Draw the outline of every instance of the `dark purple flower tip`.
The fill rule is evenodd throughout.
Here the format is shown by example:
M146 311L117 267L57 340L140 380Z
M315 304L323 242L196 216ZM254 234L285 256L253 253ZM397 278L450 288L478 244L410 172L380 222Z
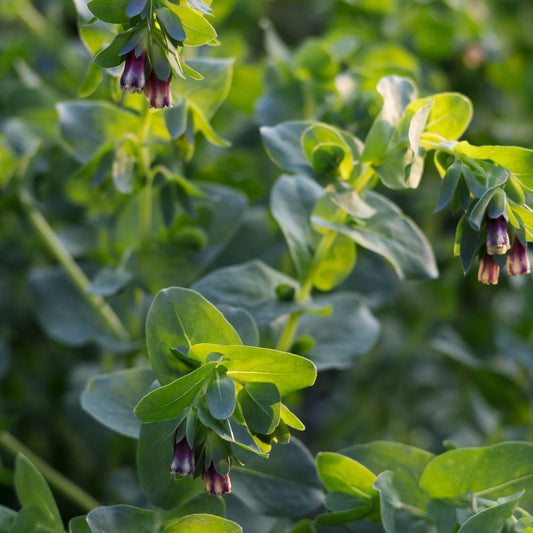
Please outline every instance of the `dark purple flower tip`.
M507 256L506 267L507 265L507 271L509 275L516 276L530 273L530 265L527 251L527 247L523 246L519 239L515 236L512 248Z
M481 283L489 285L489 284L496 285L498 281L500 270L500 268L497 264L492 256L486 253L481 260L478 273L478 279Z
M136 52L132 51L127 54L124 70L120 80L121 89L127 92L134 93L142 93L145 87L146 80L145 79L145 73L146 53L144 50L137 58L134 53Z
M170 77L166 80L160 80L157 76L154 70L152 70L145 88L145 93L151 108L162 109L168 107L172 107L172 95L170 89Z
M170 473L185 476L191 476L194 474L195 466L194 450L190 448L185 437L184 439L174 445L174 455L170 467Z
M221 476L216 470L213 464L211 464L207 471L203 471L201 475L205 483L206 487L208 493L212 495L221 496L224 494L231 492L231 482L228 474Z
M493 219L487 216L487 236L486 243L487 253L490 255L501 255L506 253L510 248L509 237L507 231L507 223L503 215L498 217L499 218Z

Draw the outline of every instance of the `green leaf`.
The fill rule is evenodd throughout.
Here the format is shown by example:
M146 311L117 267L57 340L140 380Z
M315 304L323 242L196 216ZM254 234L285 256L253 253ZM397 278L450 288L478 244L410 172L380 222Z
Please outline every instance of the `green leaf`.
M193 401L206 382L213 377L216 365L216 362L211 362L168 384L149 393L141 399L135 409L136 416L143 422L154 422L178 418L182 413Z
M374 472L392 471L394 475L393 482L394 488L402 501L423 509L427 506L428 495L418 485L419 479L426 466L434 457L432 453L422 449L394 442L376 441L371 443L355 445L342 450L343 454L357 461Z
M459 242L459 253L462 266L465 273L469 271L480 247L484 244L485 238L483 233L475 230L470 223L466 223L466 215L460 219L457 228L456 243Z
M95 92L102 83L104 78L104 74L101 68L99 68L94 62L90 62L89 66L84 80L78 91L78 98L85 98L89 96Z
M131 30L130 32L123 32L118 34L114 39L111 44L97 54L94 59L94 63L103 68L110 68L118 66L125 60L125 56L121 54L123 47L128 41L132 34Z
M180 98L187 101L201 111L206 120L210 120L217 110L227 97L231 87L234 67L232 59L196 58L187 61L188 65L194 70L202 73L204 77L202 84L193 79L187 78L174 85L173 89L176 93L176 101Z
M150 369L140 367L120 371L110 374L93 377L88 383L80 398L82 408L94 418L107 427L123 435L138 439L141 424L134 413L134 408L147 391L154 380L154 374Z
M288 426L293 428L297 430L305 430L305 426L297 416L293 412L289 410L287 406L282 403L280 411L280 417L283 422Z
M230 146L230 142L224 139L217 134L212 127L208 120L200 109L193 104L190 104L190 108L193 114L195 127L199 130L210 143L217 146L226 147Z
M147 317L146 328L147 347L153 370L161 383L167 383L176 377L184 370L182 364L172 355L171 348L182 347L188 348L194 344L208 342L226 344L240 344L240 338L234 329L219 310L202 296L193 290L175 287L162 290L155 297Z
M416 96L416 91L412 83L407 79L394 75L382 78L378 83L377 90L383 98L383 106L378 116L374 122L365 140L365 146L361 158L361 162L366 163L380 163L393 136L396 127L399 123L402 115L409 104Z
M52 531L59 531L56 529L52 529L45 515L37 504L31 504L22 507L22 508L18 513L8 533L49 533Z
M358 294L346 292L339 292L332 295L316 298L315 303L320 306L332 306L332 312L326 316L311 314L302 315L297 328L296 339L302 336L307 336L313 340L313 347L304 355L312 360L320 371L328 369L342 369L351 367L355 358L367 352L377 340L380 330L380 324Z
M301 311L309 307L309 305L293 301L285 301L278 298L276 288L282 285L293 287L296 292L300 286L295 280L259 261L252 261L240 265L222 268L211 273L194 284L193 288L202 294L216 305L226 304L245 309L251 314L260 328L278 317L286 315L296 311Z
M465 96L459 93L441 93L429 96L425 98L417 100L412 104L417 110L430 103L432 104L428 119L423 133L437 135L443 139L448 140L454 140L459 138L464 132L468 126L472 118L473 112L473 107L471 101Z
M43 525L46 525L52 531L63 533L64 529L57 505L50 489L43 476L31 462L23 455L19 453L16 459L15 468L14 485L18 500L23 507L35 505L45 521Z
M201 15L196 11L188 7L177 6L168 2L168 7L174 14L178 16L185 31L186 35L184 42L185 45L194 46L199 46L211 42L217 35L215 30L209 22Z
M164 509L172 509L188 501L198 495L205 492L205 486L202 480L198 478L194 480L187 476L174 476L170 474L170 466L174 451L174 437L176 426L176 420L165 421L142 425L137 450L137 467L139 479L144 493L152 505Z
M314 172L303 150L301 139L303 134L312 123L308 122L287 122L273 127L263 126L260 130L265 149L267 153L275 164L286 171L309 176L313 176Z
M92 533L85 516L79 516L72 518L69 522L69 526L68 533Z
M230 306L221 303L218 307L225 317L234 327L242 341L246 345L259 345L259 332L256 324L253 318L249 312L242 308Z
M512 146L474 146L465 141L461 141L454 149L457 153L476 159L485 160L489 160L508 169L529 192L533 191L533 150Z
M158 19L170 37L178 41L185 41L187 37L179 17L168 9L163 7L161 8L157 8L155 12Z
M293 354L276 350L251 346L228 346L213 344L197 344L191 348L190 355L202 361L212 352L224 354L224 358L221 364L226 368L228 377L246 383L266 382L275 384L279 390L281 396L300 389L313 385L316 378L316 369L313 363L307 359Z
M448 168L441 183L437 205L434 210L434 214L447 206L452 199L455 192L461 176L462 164L460 160L457 160L450 166Z
M473 493L494 499L512 495L522 490L526 491L522 499L522 506L529 512L533 511L533 444L524 442L507 442L488 447L457 449L446 452L434 458L426 467L420 480L420 487L428 493L432 498L445 499L453 499L468 493Z
M258 382L259 383L250 383L243 387L239 393L238 397L242 412L248 426L253 432L265 435L271 434L278 425L280 420L280 412L281 402L280 393L275 384Z
M318 173L330 173L339 169L340 175L346 180L350 177L354 163L350 149L341 136L334 128L326 124L316 123L308 126L301 135L301 141L303 150L314 171ZM321 151L317 153L320 148Z
M235 522L215 516L206 514L195 514L168 522L163 529L163 533L204 533L208 532L227 533L242 533L242 528Z
M507 201L505 192L500 188L496 188L494 194L491 199L487 209L487 213L489 217L495 219L507 212L506 211Z
M285 237L293 260L301 279L305 279L313 257L314 243L314 238L316 234L311 225L310 219L317 201L324 194L323 189L312 180L302 175L291 176L282 175L276 182L272 190L270 201L272 214L278 223Z
M172 139L174 140L182 136L186 131L188 107L185 100L181 99L174 103L173 107L165 110L164 115L166 127Z
M496 193L497 189L488 189L483 195L475 204L472 209L468 215L467 219L470 224L475 231L479 231L485 219L485 214L494 194Z
M507 520L511 517L522 496L523 493L520 493L508 500L478 512L466 520L459 529L457 533L500 533Z
M96 17L105 22L119 24L128 22L129 18L126 14L126 8L128 4L128 0L92 0L86 5Z
M372 487L376 479L376 475L361 464L354 460L341 454L328 452L322 452L317 455L317 467L319 475L324 485L328 491L339 491L354 495L363 499L371 499L377 497L377 491Z
M326 189L328 199L334 204L339 207L348 214L357 219L364 219L372 217L376 213L374 209L364 202L358 193L355 192L351 186L342 181L338 181L331 188L331 186Z
M303 517L315 510L323 503L324 496L320 488L320 483L317 477L313 458L307 449L297 439L293 438L288 444L273 444L269 459L258 456L242 457L247 467L233 466L231 471L232 489L234 494L256 513L282 517Z
M401 279L434 278L438 275L437 267L430 244L420 230L411 219L404 215L396 205L377 193L368 190L364 198L365 202L376 211L375 215L365 220L363 224L349 224L345 225L332 223L315 216L311 219L316 226L337 231L349 237L358 244L386 258L391 264Z
M426 127L428 119L433 103L429 102L416 111L416 112L410 121L408 131L409 144L414 158L419 152L419 147L421 135Z
M397 529L396 527L395 512L395 508L401 508L401 502L393 486L393 473L390 471L385 471L380 474L373 485L375 489L379 491L380 509L381 520L386 533L396 533Z
M338 168L344 160L346 153L341 146L331 143L321 143L314 147L309 157L313 170L318 174L327 176L336 175Z
M80 162L87 163L102 145L110 142L114 143L118 139L134 132L139 131L140 125L139 117L128 111L106 102L91 101L87 102L72 101L60 103L56 106L59 116L61 136L64 144Z
M334 288L347 278L353 269L356 259L356 248L352 240L348 237L337 233L325 259L322 260L314 271L313 280L314 286L319 290L324 291L328 291Z
M224 376L221 377L217 376L216 379L211 382L206 391L206 400L208 408L211 414L215 419L222 420L227 418L233 414L236 403L235 383L231 380Z
M92 533L107 533L111 532L118 533L128 533L134 531L141 531L144 533L159 533L163 524L160 515L154 511L143 509L127 505L116 505L107 507L99 507L91 511L87 516L87 521L91 529Z
M147 2L147 0L128 0L128 3L126 9L126 15L130 18L140 14L143 10Z
M96 342L101 345L118 351L121 346L111 338L101 318L80 294L61 268L56 267L36 270L30 273L29 283L34 302L36 315L41 325L52 338L71 346L82 346L91 342Z
M105 296L110 296L120 291L130 283L134 276L132 272L126 270L106 268L102 268L93 279L87 291L92 294L99 294Z
M9 532L17 516L17 512L2 505L0 505L0 532L5 533Z

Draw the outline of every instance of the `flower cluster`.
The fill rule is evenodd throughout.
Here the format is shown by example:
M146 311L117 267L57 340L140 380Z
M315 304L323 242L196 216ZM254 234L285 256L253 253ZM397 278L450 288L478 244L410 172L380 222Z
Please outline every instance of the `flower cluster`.
M500 271L500 267L494 257L507 254L506 259L506 266L508 275L516 276L530 273L530 265L527 252L527 246L523 244L516 234L511 248L509 237L507 230L507 222L504 216L500 216L496 218L487 217L487 228L486 251L481 260L478 273L478 279L481 283L494 285L498 283Z
M191 448L186 438L181 439L183 440L174 443L174 453L172 461L170 465L170 473L176 475L193 477L195 472L195 456L194 449ZM231 492L231 482L228 474L222 475L218 473L212 462L208 468L201 471L201 476L205 483L208 494L219 496Z
M165 80L159 79L155 71L151 68L147 81L145 73L147 69L146 52L144 49L138 57L134 51L129 52L126 58L124 70L120 80L121 89L127 92L134 93L140 93L144 92L152 108L161 109L172 106L172 95L170 89L170 85L171 75Z

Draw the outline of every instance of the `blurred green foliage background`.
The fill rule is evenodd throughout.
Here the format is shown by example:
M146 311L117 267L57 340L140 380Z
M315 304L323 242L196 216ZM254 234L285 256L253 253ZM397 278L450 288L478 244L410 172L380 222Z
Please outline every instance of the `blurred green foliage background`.
M22 211L16 192L20 179L29 180L40 208L70 252L91 275L102 267L115 267L123 257L113 231L132 196L116 191L108 179L93 187L90 179L72 179L80 166L59 135L56 103L76 99L91 58L79 40L75 5L68 1L4 0L0 5L0 405L0 428L12 431L24 443L104 503L144 503L136 479L134 442L103 429L79 408L79 395L89 377L143 361L143 316L153 292L167 284L186 285L217 268L257 258L292 274L282 235L268 212L268 194L279 172L266 157L257 127L295 119L320 119L364 137L380 106L374 88L381 76L394 73L414 79L422 95L451 90L464 93L474 102L474 120L465 137L474 144L507 144L533 147L533 4L528 0L214 0L212 5L221 46L189 50L191 57L235 58L234 80L229 96L212 121L216 131L233 143L231 148L214 147L198 136L194 156L184 167L185 176L193 183L208 181L236 189L246 196L250 205L232 240L210 264L184 279L179 271L160 274L157 263L136 270L135 286L142 289L141 303L131 295L120 295L115 299L140 345L122 355L90 343L66 343L48 334L38 313L45 297L60 307L74 305L65 295L52 290L31 293L29 281L40 269L54 264ZM431 241L439 263L440 279L427 282L399 282L391 268L375 255L361 251L355 271L343 285L361 292L383 325L378 344L346 370L321 372L316 386L292 400L308 429L300 437L312 451L332 450L377 439L395 440L439 452L447 440L463 445L487 444L506 439L531 439L533 353L531 276L501 280L497 287L481 286L473 272L464 278L459 261L451 256L456 220L449 211L432 214L438 196L439 176L429 164L418 192L386 192L416 221ZM13 457L0 451L0 502L16 507L11 485ZM89 99L117 100L117 78L110 76ZM20 162L37 150L29 177L19 176ZM78 511L60 499L67 516ZM156 236L162 244L170 236ZM195 246L185 239L179 246Z

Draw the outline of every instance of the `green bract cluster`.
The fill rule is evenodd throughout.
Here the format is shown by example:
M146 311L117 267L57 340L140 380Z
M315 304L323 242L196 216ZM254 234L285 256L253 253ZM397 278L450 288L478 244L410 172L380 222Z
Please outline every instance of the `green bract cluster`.
M182 51L184 45L197 46L216 43L216 32L204 16L212 14L210 7L201 0L170 1L166 0L131 0L127 2L102 0L91 0L87 5L92 14L103 22L117 25L118 32L111 42L96 54L94 62L103 69L115 67L126 61L121 80L121 88L128 92L145 92L151 107L159 109L172 106L172 97L170 87L172 76L183 78L187 75L197 80L203 79L202 75L184 61ZM95 24L94 20L87 23Z
M135 414L145 424L162 422L159 443L168 442L167 458L177 443L185 439L193 452L196 467L185 473L192 475L206 474L212 465L220 476L227 476L232 462L242 463L237 446L261 455L268 455L272 441L287 442L289 438L288 426L301 430L305 427L281 401L282 396L313 384L316 377L316 369L311 361L299 356L275 350L243 345L238 334L222 313L196 292L187 289L171 288L161 292L156 296L147 319L147 340L150 359L155 375L163 386L147 394L135 408ZM153 440L155 430L153 426L146 438L141 427L140 448L145 438ZM208 484L208 491L214 493L230 492L229 488L223 491L211 490ZM149 459L139 455L141 462Z

